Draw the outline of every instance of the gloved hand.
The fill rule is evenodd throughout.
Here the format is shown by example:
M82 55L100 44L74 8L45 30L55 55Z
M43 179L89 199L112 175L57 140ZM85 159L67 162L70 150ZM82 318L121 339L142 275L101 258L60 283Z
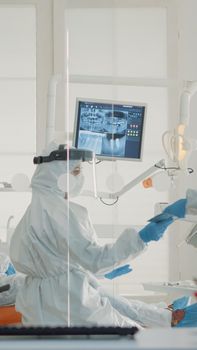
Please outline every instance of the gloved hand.
M183 296L185 297L182 297L178 299L174 300L171 306L173 310L178 310L179 308L179 310L184 308L189 305L191 298L192 297L187 296Z
M109 279L113 279L123 274L126 274L132 271L132 269L128 263L127 265L125 265L121 267L119 267L104 275L105 277L105 278Z
M174 221L172 220L174 219L170 218L169 219L158 222L152 222L145 226L139 233L141 239L146 243L150 242L151 241L158 241L163 235L168 226Z
M185 314L182 320L175 325L177 327L197 327L197 303L195 303L183 309L183 310L185 313Z
M15 275L16 273L16 271L12 263L10 262L7 269L5 273L7 275Z
M168 206L164 209L163 213L167 213L172 215L173 216L180 218L184 218L186 210L186 204L187 200L185 199L181 199L177 201Z

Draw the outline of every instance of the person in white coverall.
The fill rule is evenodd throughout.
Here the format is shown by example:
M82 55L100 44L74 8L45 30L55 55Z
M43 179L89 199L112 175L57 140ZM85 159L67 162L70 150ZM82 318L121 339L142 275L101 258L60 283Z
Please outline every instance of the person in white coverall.
M172 312L167 308L134 300L130 301L120 297L115 297L106 293L95 277L97 273L111 270L123 262L135 257L143 251L150 240L158 240L172 221L167 221L165 225L150 224L138 233L134 228L125 229L113 244L99 245L97 241L97 237L86 208L67 199L67 195L58 186L58 180L61 175L69 171L76 179L76 186L73 190L73 194L77 194L82 187L83 179L80 169L81 160L71 160L57 160L45 162L38 164L31 183L32 191L32 200L23 217L16 228L10 243L10 256L16 270L26 275L23 287L20 288L16 299L16 308L22 315L22 323L27 326L91 326L152 327L156 326L169 327L172 321ZM48 156L50 152L58 150L58 145L51 143L40 159ZM68 249L69 251L69 267L68 264Z

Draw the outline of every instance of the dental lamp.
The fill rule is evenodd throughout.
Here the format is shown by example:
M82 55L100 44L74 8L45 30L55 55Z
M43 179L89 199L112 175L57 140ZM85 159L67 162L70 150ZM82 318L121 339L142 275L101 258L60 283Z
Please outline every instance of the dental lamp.
M162 136L162 142L167 158L171 165L165 168L166 172L159 172L148 178L143 181L143 186L146 188L154 187L156 190L160 191L169 189L175 178L182 172L189 174L193 172L193 169L187 167L187 163L189 156L191 152L197 149L197 140L190 138L186 135L186 130L189 124L190 116L190 102L192 97L197 91L197 81L188 81L184 83L184 87L180 97L179 116L179 121L177 126L173 130L169 130L165 132Z
M171 131L167 131L163 134L162 141L164 149L168 157L173 163L175 167L179 170L187 171L187 161L188 157L192 150L197 149L197 141L193 139L189 138L185 136L186 129L189 124L190 116L190 101L192 97L197 91L197 81L189 81L184 83L185 85L180 97L179 117L179 121L178 125L175 129Z

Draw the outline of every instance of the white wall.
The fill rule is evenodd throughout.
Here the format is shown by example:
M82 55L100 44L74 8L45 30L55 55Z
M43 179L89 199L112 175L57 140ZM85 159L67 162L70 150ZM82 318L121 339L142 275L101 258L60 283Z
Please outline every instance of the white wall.
M48 81L52 73L53 65L53 53L52 48L53 44L52 25L52 0L21 0L17 1L7 0L0 0L0 59L1 63L0 74L0 181L11 182L12 177L17 173L25 173L30 179L36 167L33 164L33 156L37 149L39 153L45 144L45 134ZM6 192L1 194L0 199L0 242L6 240L6 224L10 215L15 216L11 224L15 226L18 222L26 209L31 198L29 193Z
M178 72L180 80L197 80L197 24L196 20L197 6L197 0L180 0L182 1L177 1L179 18L179 56L178 54L179 61ZM181 279L190 279L197 276L196 268L197 264L197 249L185 244L179 248L179 254L180 262L179 266ZM178 189L180 196L184 195L187 188L193 188L197 189L197 150L190 156L188 165L193 168L195 172L190 176L181 179ZM197 92L191 100L191 109L190 124L188 134L197 139ZM191 224L179 225L180 235L177 241L181 241L188 233L191 228Z
M34 170L32 162L32 158L36 148L36 8L32 5L23 6L15 4L11 5L0 2L0 59L1 63L0 74L0 172L0 181L11 182L12 177L17 173L24 173L31 177ZM0 240L6 241L6 224L10 216L14 217L12 223L16 224L23 214L29 203L31 194L25 193L8 192L0 194Z

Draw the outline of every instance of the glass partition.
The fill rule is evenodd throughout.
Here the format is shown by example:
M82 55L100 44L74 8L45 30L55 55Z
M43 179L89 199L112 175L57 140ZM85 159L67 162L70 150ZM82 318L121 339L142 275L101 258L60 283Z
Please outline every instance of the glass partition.
M96 160L97 198L93 197L90 190L91 184L91 163L82 170L85 177L84 190L79 196L68 201L68 224L67 229L69 233L68 276L67 290L69 303L68 326L83 326L144 327L143 320L139 315L138 307L144 310L142 301L150 300L151 296L143 292L142 281L164 279L168 277L168 237L156 248L150 247L148 253L144 253L145 246L139 238L139 231L154 214L154 204L158 201L167 201L167 192L147 194L140 181L136 186L122 196L118 194L123 187L163 157L161 138L163 132L167 127L167 88L161 81L167 79L166 16L166 7L135 7L130 3L126 6L117 1L103 7L98 1L92 5L88 2L78 2L66 1L65 7L65 127L67 134L67 143L80 149L87 148L96 152ZM139 115L124 109L130 105L133 107L138 105L147 107L147 114L144 120L144 129L143 150L141 159L125 159L124 151L117 153L117 147L121 148L121 124L124 133L125 143L130 139L136 143L129 147L136 147L140 129ZM153 255L157 261L159 269L153 269ZM73 219L78 222L72 231ZM105 148L107 156L102 156ZM126 126L122 125L126 117ZM161 255L159 260L157 254Z

